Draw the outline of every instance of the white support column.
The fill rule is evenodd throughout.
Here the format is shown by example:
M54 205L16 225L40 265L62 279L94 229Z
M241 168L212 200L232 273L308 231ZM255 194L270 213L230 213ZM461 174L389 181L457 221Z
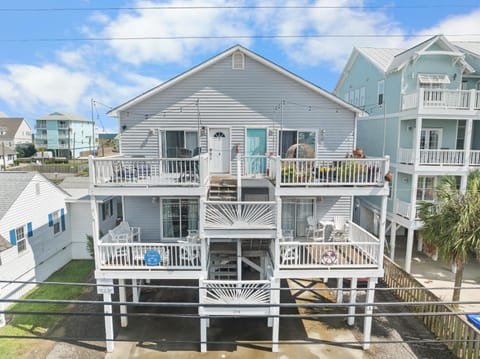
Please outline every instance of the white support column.
M370 345L371 335L372 321L373 305L369 305L374 303L375 286L377 279L375 278L369 278L368 283L368 287L366 295L366 304L369 304L365 308L364 330L363 328L364 335L364 340L363 349L365 350L369 349Z
M136 285L138 285L138 283L137 279L132 279L132 301L135 303L139 303L140 292L140 288Z
M242 245L241 239L237 239L237 280L242 280L242 250L241 243Z
M208 335L209 319L205 318L200 318L200 352L207 352L207 345ZM206 291L204 281L203 283L203 278L199 278L199 304L203 304L203 300L206 295ZM201 317L205 316L205 311L203 306L199 306L198 309L199 316Z
M343 301L343 278L337 278L337 285L336 302L338 303L342 303Z
M405 263L404 268L407 273L410 273L411 269L412 254L413 250L414 235L414 231L412 228L408 228L407 236L407 240L405 258Z
M119 279L119 301L122 302L126 302L126 295L125 280L123 279ZM127 312L127 306L125 305L120 305L120 310L121 318L120 316L121 326L123 327L127 327L128 323L128 317L126 316ZM121 315L124 314L126 315Z
M350 294L349 303L353 305L349 306L348 313L347 323L349 326L353 326L355 321L355 312L356 308L354 304L356 304L356 300L357 292L356 287L357 289L357 279L358 278L354 277L351 280L351 289Z
M380 268L384 267L383 266L384 249L386 237L385 239L386 215L387 217L387 205L388 195L385 195L382 197L381 204L380 222L379 227L379 234L380 246L378 262Z
M96 197L92 194L90 194L90 205L91 209L92 227L92 235L94 247L95 268L98 269L101 263L99 249L100 238L99 237L99 225L98 206L96 202Z
M391 226L390 233L390 260L391 258L394 262L395 256L396 236L397 228L397 224L394 222L393 221Z
M109 304L108 305L104 305L104 312L105 314L104 319L105 323L106 343L106 351L109 352L113 352L114 348L114 343L113 339L114 339L113 317L111 316L112 312L112 306L113 305ZM108 294L103 294L103 301L106 302L111 302L112 299L111 294L107 293Z
M415 170L418 165L419 165L420 159L420 150L421 136L421 132L423 124L422 117L418 117L416 120L415 137L414 148L415 156L414 160L414 164ZM423 97L419 100L423 101ZM420 111L420 106L419 109Z
M278 352L279 347L278 343L279 339L279 319L280 309L278 305L280 304L280 279L272 278L271 281L271 304L276 306L271 307L270 312L274 317L272 319L272 352Z
M423 248L423 240L420 235L418 235L417 242L417 251L421 252Z
M282 201L280 196L276 196L276 238L274 239L275 243L274 264L274 270L279 270L280 260L280 247L279 243L283 235L282 230ZM279 162L276 163L279 164Z

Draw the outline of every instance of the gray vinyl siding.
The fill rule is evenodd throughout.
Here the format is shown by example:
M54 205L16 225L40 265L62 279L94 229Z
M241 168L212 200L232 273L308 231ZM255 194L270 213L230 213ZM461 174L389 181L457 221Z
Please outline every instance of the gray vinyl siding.
M346 153L350 153L354 145L354 113L346 109L299 83L250 58L245 55L245 70L231 70L231 57L223 59L199 72L192 74L174 85L132 107L120 115L120 128L126 126L121 136L122 153L126 155L141 155L149 157L158 155L158 138L155 133L159 129L195 129L204 127L229 127L231 131L231 146L240 145L240 153L244 153L245 129L249 127L266 127L272 129L267 144L268 152L277 152L276 131L280 129L313 129L317 131L317 154L324 157L329 156L344 157ZM202 151L207 151L206 137L201 137ZM325 129L325 135L319 138L320 129ZM280 104L285 99L282 112Z
M320 218L325 221L333 221L333 216L343 216L351 219L352 214L351 211L352 197L348 196L335 197L321 197L321 199L317 199L317 206L316 210L317 218Z
M145 197L124 197L124 210L125 216L124 220L128 222L131 227L141 227L141 241L146 242L158 242L160 239L160 201L152 201L152 197L147 196Z

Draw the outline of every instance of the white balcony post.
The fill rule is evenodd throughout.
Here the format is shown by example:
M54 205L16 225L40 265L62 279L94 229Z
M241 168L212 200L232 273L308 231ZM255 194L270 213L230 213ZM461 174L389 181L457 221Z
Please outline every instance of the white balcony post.
M380 221L379 236L380 248L379 246L378 263L379 267L382 268L383 266L383 262L385 239L386 216L387 212L387 201L388 197L389 196L386 195L382 196L381 205Z
M475 110L476 96L476 91L475 89L471 89L469 92L469 109L470 111L474 111Z
M351 278L350 296L349 303L352 304L348 309L348 314L347 323L349 326L353 326L355 321L355 313L356 307L355 307L357 292L356 287L357 289L357 277L352 277L354 278Z
M275 171L276 169L275 182L276 188L279 189L280 187L280 183L282 179L281 172L282 174L282 167L281 158L282 157L278 156L276 157L275 158Z
M424 88L420 88L419 91L418 96L419 94L418 101L418 111L420 114L423 110L424 106Z
M100 259L99 246L100 242L99 233L99 225L98 206L96 202L96 198L92 193L90 196L91 215L92 221L92 235L94 247L94 251L95 267L97 270L100 265Z
M123 279L119 279L119 301L122 302L126 302L126 295L125 280ZM127 327L128 323L128 317L126 316L127 312L127 306L122 304L120 306L120 313L126 315L121 315L120 320L121 318L121 326L123 327Z
M200 321L200 351L202 352L206 352L207 350L207 338L208 319L206 318L201 318ZM206 296L206 292L205 285L203 278L199 278L199 304L202 304ZM198 311L200 317L206 316L205 315L205 311L203 306L199 306Z
M470 163L471 151L472 138L473 124L473 120L474 119L470 118L466 120L465 138L464 141L464 165L469 167ZM466 182L465 184L465 189L466 187Z
M279 339L279 324L280 306L279 308L280 300L280 280L276 278L271 278L271 290L270 301L272 306L270 312L273 317L272 322L272 352L278 352L279 347L278 343Z
M422 125L422 117L418 117L416 120L415 136L414 149L414 160L413 162L415 166L418 166L420 162L420 151L421 135Z
M391 228L390 231L390 259L394 260L395 256L396 237L397 225L395 222L392 222Z

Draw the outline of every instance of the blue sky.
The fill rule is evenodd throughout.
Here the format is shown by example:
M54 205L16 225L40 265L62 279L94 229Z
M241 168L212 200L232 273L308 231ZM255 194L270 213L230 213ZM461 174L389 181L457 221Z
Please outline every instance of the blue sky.
M94 116L100 128L117 130L117 121L104 115L109 106L116 106L234 45L239 43L327 90L332 90L353 47L367 46L404 48L424 40L427 35L442 33L453 40L480 41L480 5L478 1L466 0L410 0L376 1L348 0L284 1L212 0L208 1L102 0L19 0L0 3L0 49L0 112L13 117L25 117L32 125L35 118L56 111L72 112L91 118L91 99L95 100ZM188 37L183 39L145 40L118 40L127 37L131 38L152 37ZM317 38L280 36L313 34L325 36ZM278 8L277 5L298 6L316 6L308 8ZM359 37L360 34L387 35L380 37ZM215 39L210 36L231 36L232 38ZM172 9L180 6L197 7L186 9ZM272 38L257 38L264 35L272 35ZM214 8L197 8L206 5ZM327 36L332 34L344 36L336 37ZM232 4L244 7L232 8ZM260 5L265 8L251 8Z

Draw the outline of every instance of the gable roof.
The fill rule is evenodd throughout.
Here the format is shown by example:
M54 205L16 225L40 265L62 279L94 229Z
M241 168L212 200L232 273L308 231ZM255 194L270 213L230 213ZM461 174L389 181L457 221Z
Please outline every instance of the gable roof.
M23 118L18 118L0 117L0 127L5 128L6 130L6 134L1 137L5 138L14 138L20 126L24 120ZM27 125L29 124L25 122Z
M44 181L50 184L69 197L69 194L65 191L38 172L14 172L4 171L0 173L0 220L4 216L20 195L35 176L39 176Z
M8 210L13 204L33 178L36 174L36 172L0 172L0 220L6 214Z
M476 56L476 57L480 57L480 41L474 42L476 41L458 41L456 42L452 42L455 46Z
M343 107L357 113L362 113L362 110L344 101L331 93L308 81L263 57L240 45L236 45L177 76L157 86L118 106L107 112L107 115L114 117L118 116L119 112L124 111L133 106L157 94L181 81L189 76L201 71L238 51L273 70L297 82L334 102Z
M53 113L34 119L36 120L57 121L73 121L88 122L92 122L92 120L79 115L67 113L57 112L53 112Z

